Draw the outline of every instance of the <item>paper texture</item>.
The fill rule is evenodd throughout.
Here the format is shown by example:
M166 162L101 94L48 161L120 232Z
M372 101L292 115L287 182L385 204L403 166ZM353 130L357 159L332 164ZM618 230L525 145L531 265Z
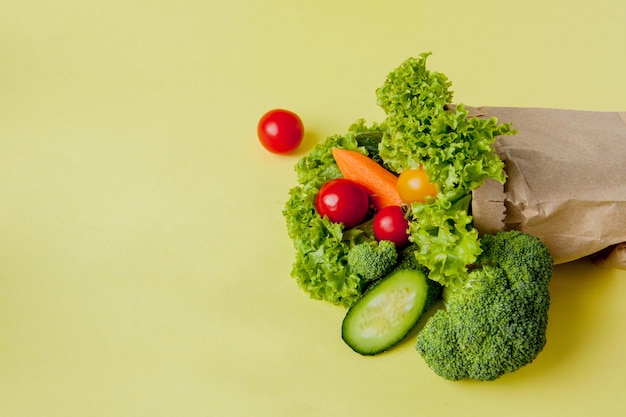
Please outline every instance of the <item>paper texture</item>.
M500 230L517 229L536 236L547 245L557 265L604 251L603 256L597 258L600 264L626 269L626 247L620 244L626 241L626 113L530 108L481 107L470 109L472 115L484 117L497 117L500 123L511 123L517 134L498 138L495 147L505 164L507 180L504 186L493 180L474 191L472 209L475 227L482 233L493 233Z

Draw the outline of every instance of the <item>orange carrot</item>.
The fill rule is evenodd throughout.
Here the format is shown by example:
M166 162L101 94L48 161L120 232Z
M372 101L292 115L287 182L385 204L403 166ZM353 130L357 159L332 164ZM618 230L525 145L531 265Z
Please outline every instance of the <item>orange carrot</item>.
M367 189L373 198L374 202L378 209L391 205L400 206L402 202L397 190L397 177L367 156L358 152L339 148L333 148L332 153L339 169L344 177L358 183Z

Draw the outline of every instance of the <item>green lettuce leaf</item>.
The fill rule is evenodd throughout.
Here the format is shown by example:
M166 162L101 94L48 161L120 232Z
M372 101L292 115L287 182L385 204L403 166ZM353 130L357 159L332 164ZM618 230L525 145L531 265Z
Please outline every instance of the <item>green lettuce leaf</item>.
M452 94L450 90L451 84L443 74L429 71L426 67L426 61L430 53L425 53L416 58L409 58L387 76L384 85L377 90L378 103L384 110L387 117L382 124L383 134L379 148L380 156L386 166L398 173L404 170L422 167L426 170L429 180L438 187L438 195L424 203L414 203L409 213L410 238L420 249L415 253L419 263L431 270L429 277L445 285L461 279L467 274L467 265L474 262L481 252L478 233L472 225L472 218L468 213L470 192L480 186L490 177L504 184L506 179L503 162L496 153L493 145L497 137L513 133L509 124L499 124L495 118L485 119L470 117L467 109L461 103L451 110Z
M462 103L453 110L449 109L453 94L449 89L451 84L443 74L426 70L426 61L430 53L424 53L418 58L409 58L389 74L384 84L376 92L379 104L388 116L383 123L384 133L380 146L380 155L385 164L397 173L422 166L427 172L430 179L444 194L454 189L454 196L465 194L482 185L488 177L505 183L504 165L493 149L496 137L512 133L509 124L498 124L496 118L484 119L470 117Z
M289 198L283 212L296 252L292 273L299 286L314 298L349 307L360 297L362 288L359 276L351 273L347 264L347 252L353 244L374 238L368 228L344 230L342 225L330 222L316 213L314 201L319 188L327 181L342 176L331 154L333 147L354 150L366 154L391 171L397 173L422 166L427 171L430 181L438 186L438 195L424 203L414 203L408 212L410 239L419 248L415 252L416 261L429 269L429 278L446 285L462 279L467 275L467 266L473 264L481 251L478 234L472 225L472 218L468 211L471 191L483 184L486 179L493 178L504 184L505 178L503 164L493 147L496 137L513 133L508 124L499 124L495 118L485 119L470 117L463 104L451 109L453 94L450 90L451 83L444 74L428 71L426 61L430 53L425 53L416 58L409 58L388 75L383 85L376 91L377 101L387 115L382 123L368 126L364 120L359 120L351 126L346 134L332 136L314 147L295 167L299 185L289 191Z
M316 146L304 157L297 162L295 169L299 184L289 191L289 198L283 211L289 236L292 240L296 251L296 257L291 274L297 281L298 285L314 299L327 301L347 307L351 306L361 294L362 287L360 279L356 274L352 274L347 266L347 254L350 247L355 244L372 238L370 234L357 228L344 231L343 225L330 222L326 217L322 218L315 209L315 198L320 187L327 181L342 176L332 155L332 149L336 147L352 150L368 154L367 149L359 144L358 136L365 132L374 132L381 129L376 125L367 127L362 119L350 127L347 134L331 136Z
M472 217L467 213L472 195L467 195L454 203L445 198L436 199L427 204L412 204L410 213L413 220L409 222L410 240L416 244L419 249L414 252L418 263L429 269L429 278L434 280L445 286L458 284L466 278L467 266L475 262L482 251L477 230L472 225Z

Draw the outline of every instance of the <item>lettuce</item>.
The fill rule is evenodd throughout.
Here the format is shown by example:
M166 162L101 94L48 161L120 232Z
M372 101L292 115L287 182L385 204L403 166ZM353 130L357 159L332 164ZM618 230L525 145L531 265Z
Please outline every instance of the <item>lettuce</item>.
M513 133L509 124L499 124L495 118L483 119L472 117L462 104L452 109L451 83L444 74L428 71L426 61L430 53L425 53L416 58L409 58L388 75L383 85L376 90L377 103L385 111L386 117L382 123L367 126L364 120L359 120L351 126L346 134L332 136L314 147L309 154L298 161L295 168L299 184L289 191L289 197L283 213L286 219L288 232L294 244L296 255L291 274L302 288L313 298L349 307L360 297L363 286L358 276L347 267L347 252L356 242L374 238L371 234L359 229L344 230L343 226L320 217L315 208L315 197L320 187L327 181L342 176L332 156L332 148L337 147L363 152L396 174L421 166L427 171L430 181L438 186L438 196L423 203L413 203L408 211L410 240L417 246L415 254L418 263L429 269L429 277L445 285L464 279L467 274L467 266L475 262L481 251L478 233L472 225L472 218L468 211L472 191L490 178L505 183L504 165L493 148L496 137Z
M283 211L289 236L293 242L296 253L296 258L290 274L297 280L298 285L314 299L327 301L347 307L351 306L361 294L362 287L360 279L356 274L351 273L347 267L347 254L350 247L357 241L370 238L366 233L360 233L358 229L344 230L343 225L330 222L327 217L322 218L315 209L315 198L320 187L327 181L342 176L332 156L332 148L337 147L368 153L366 148L360 145L357 139L361 133L379 131L377 124L366 128L364 120L359 120L350 127L347 135L335 135L318 144L304 157L296 163L295 168L299 184L289 191L289 198Z
M444 194L451 190L456 197L467 193L483 184L487 178L493 178L504 184L505 178L503 163L497 155L492 146L497 136L511 133L510 125L497 123L496 118L484 119L470 117L462 103L453 110L449 108L453 95L449 88L451 84L443 74L426 70L426 61L430 53L424 53L418 58L410 58L389 74L384 84L376 92L379 104L388 116L383 123L384 132L380 146L380 155L385 164L397 173L422 166L428 173L430 181L437 185Z
M485 119L470 117L466 108L461 104L451 109L452 93L449 89L451 84L443 74L426 70L426 61L430 53L424 53L418 58L409 58L389 74L384 84L376 92L379 104L387 115L383 123L383 135L379 148L379 154L385 165L397 172L422 166L427 172L430 181L438 187L438 198L429 200L425 203L413 203L410 212L410 240L418 245L419 249L416 254L419 263L430 269L429 277L445 285L463 278L467 272L467 265L473 263L481 252L478 233L472 226L472 218L468 213L471 191L482 185L488 177L504 183L506 178L503 163L493 148L496 137L513 133L509 124L499 124L495 118Z
M477 230L472 225L472 218L468 213L469 204L472 196L467 194L454 203L445 198L439 198L427 204L415 204L411 205L409 226L410 240L415 243L418 248L414 253L418 263L429 268L429 278L445 286L463 281L466 277L467 265L474 263L482 251Z

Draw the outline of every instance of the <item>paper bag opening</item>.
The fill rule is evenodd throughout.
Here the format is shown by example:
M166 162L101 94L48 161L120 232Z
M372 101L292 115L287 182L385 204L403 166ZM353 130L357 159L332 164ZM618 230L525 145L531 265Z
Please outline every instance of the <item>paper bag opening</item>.
M470 114L482 117L496 117L500 123L511 123L517 134L496 139L495 150L504 161L507 178L504 186L492 179L473 192L472 212L475 227L482 233L495 233L502 230L516 229L539 237L549 249L556 264L568 262L607 250L622 250L626 239L626 113L531 108L481 107L472 109ZM626 259L614 256L610 265L626 269Z

